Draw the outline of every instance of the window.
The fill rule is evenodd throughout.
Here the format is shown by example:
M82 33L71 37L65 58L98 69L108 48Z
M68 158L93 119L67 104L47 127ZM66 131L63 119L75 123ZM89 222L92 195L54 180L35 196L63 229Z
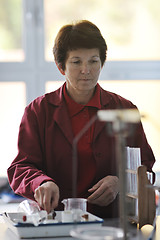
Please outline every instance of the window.
M147 138L148 141L151 146L154 153L156 157L157 161L154 167L159 168L159 164L158 158L160 161L159 141L160 143L160 114L158 114L160 107L160 99L159 95L160 91L160 79L158 80L132 80L128 81L124 80L118 81L100 81L100 83L103 88L116 93L128 99L138 106L138 108L142 116L142 121L143 125Z
M17 135L21 118L22 118L23 111L26 103L25 102L25 96L26 92L25 85L23 82L0 82L0 103L1 101L0 108L1 117L0 120L0 144L1 148L0 155L1 161L4 163L1 166L0 175L5 175L9 163L17 153L17 141L18 135Z
M1 148L0 157L6 165L0 169L0 175L6 175L6 169L15 157L17 152L17 146L18 128L25 106L38 96L55 89L61 85L64 81L64 77L60 74L53 60L52 50L55 36L62 25L67 24L78 19L87 19L95 23L100 29L108 45L108 60L105 65L100 76L100 85L107 90L115 92L129 99L138 106L141 112L146 114L146 118L143 122L146 134L149 142L154 151L157 161L155 168L160 170L160 151L158 145L160 133L160 128L159 124L160 120L158 115L160 99L159 93L160 91L160 35L159 29L160 15L159 16L160 8L159 0L143 0L139 1L125 0L87 0L57 0L0 0L0 98L1 102L0 107L1 114L0 123L0 138Z
M100 29L108 45L108 60L160 60L160 33L159 29L160 25L160 19L159 15L160 5L158 0L148 0L135 1L117 0L113 1L111 0L90 0L86 1L76 0L70 0L52 1L44 0L45 18L45 34L46 38L45 45L45 56L48 61L53 61L52 52L52 48L55 36L56 36L57 32L62 25L75 21L75 19L88 19L97 25Z
M11 61L15 62L20 61L24 61L24 52L22 38L23 33L22 32L22 0L0 0L0 61L3 62L7 62Z

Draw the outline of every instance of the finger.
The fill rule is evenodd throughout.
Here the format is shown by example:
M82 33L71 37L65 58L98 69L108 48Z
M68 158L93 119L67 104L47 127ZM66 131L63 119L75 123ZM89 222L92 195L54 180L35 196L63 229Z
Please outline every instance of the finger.
M89 201L93 201L98 198L103 194L104 194L105 191L106 190L101 187L99 187L95 192L91 194L88 198Z
M38 200L39 196L37 189L36 189L34 193L34 197L36 201Z
M40 187L36 188L34 194L34 196L37 200L39 197L39 188Z
M93 204L96 204L102 206L106 206L112 202L115 198L115 196L114 191L110 188L108 188L104 185L102 185L99 189L90 196L88 197L88 201Z
M54 210L58 205L58 201L55 197L54 200L52 197L51 202L51 210Z
M52 197L51 204L52 209L55 209L58 205L59 199L60 198L55 196L53 199Z
M96 199L97 198L103 194L103 193L107 193L105 194L107 195L112 192L112 188L108 182L109 181L100 180L99 182L92 187L92 189L90 189L90 193L94 188L95 190L95 191L91 196L91 197Z
M59 188L56 188L55 193L54 191L54 195L52 195L52 208L54 209L58 206L59 202Z
M92 188L88 189L88 192L94 192L97 188L93 186Z
M91 198L87 200L90 202L90 203L99 205L100 206L106 206L113 201L112 196L106 192L104 191L103 190L102 194L94 196L91 196Z
M44 201L45 205L44 204L45 209L48 213L55 209L58 205L59 199L59 191L54 191L56 192L52 191L54 192L49 192L47 191L44 197Z
M52 209L52 205L51 202L52 204L51 199L52 199L51 195L46 192L45 193L43 197L43 209L47 211L49 214Z
M35 190L35 194L34 195L37 202L39 203L40 207L47 211L49 213L50 211L58 206L59 198L59 189L57 185L52 182L46 182L40 186Z
M42 190L39 186L35 191L35 192L34 196L36 201L38 202L39 206L43 208L43 188Z
M92 192L96 190L100 187L101 183L101 181L100 181L93 186L91 186L93 187L87 190L90 192Z

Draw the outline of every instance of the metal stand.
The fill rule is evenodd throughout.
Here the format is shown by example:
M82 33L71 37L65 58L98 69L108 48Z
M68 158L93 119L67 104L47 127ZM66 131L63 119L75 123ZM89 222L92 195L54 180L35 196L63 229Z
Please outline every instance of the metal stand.
M124 126L120 120L116 120L118 121L113 122L113 132L115 136L116 144L115 146L116 150L116 154L117 166L119 166L119 172L120 190L120 196L119 200L120 200L119 204L120 220L120 227L123 229L124 233L124 239L127 239L127 217L126 198L126 175L126 160L125 141L124 130Z
M98 115L100 120L108 122L112 122L112 125L111 134L115 136L116 144L115 149L116 147L116 154L117 166L119 166L119 171L120 191L120 202L119 206L120 212L120 226L123 230L124 234L124 240L128 239L127 238L127 218L126 197L126 161L127 163L126 155L127 157L125 148L126 144L125 143L125 139L129 134L130 129L128 129L128 123L136 123L140 121L140 116L138 110L134 109L127 109L123 110L102 110L98 112Z
M128 123L136 123L140 121L140 117L139 113L137 109L122 109L120 110L102 110L98 111L98 116L94 116L91 120L80 132L75 138L73 142L73 166L72 164L73 172L73 177L72 175L73 181L72 185L73 191L73 197L77 197L77 161L78 163L77 156L77 144L79 140L86 131L97 119L98 118L103 121L109 122L113 123L112 124L111 134L115 136L116 144L116 152L117 166L119 166L119 170L120 190L120 223L122 230L123 228L124 236L124 240L128 239L127 238L127 219L126 198L126 160L125 139L129 134L130 129L128 129Z

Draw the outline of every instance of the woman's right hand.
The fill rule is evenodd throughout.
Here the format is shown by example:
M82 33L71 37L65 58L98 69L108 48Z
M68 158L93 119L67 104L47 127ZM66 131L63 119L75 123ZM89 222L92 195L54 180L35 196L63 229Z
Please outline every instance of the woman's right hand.
M58 206L59 198L59 187L53 182L51 181L47 181L49 182L45 182L37 188L35 190L34 197L37 202L38 203L40 207L47 211L49 213L53 210Z

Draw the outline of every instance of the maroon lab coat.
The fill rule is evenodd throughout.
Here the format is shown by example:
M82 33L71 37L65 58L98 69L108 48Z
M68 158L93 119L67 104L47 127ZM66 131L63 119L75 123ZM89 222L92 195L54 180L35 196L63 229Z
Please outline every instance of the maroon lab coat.
M26 107L20 126L18 142L18 154L8 169L8 178L11 186L14 192L30 199L34 199L34 190L43 182L50 180L54 181L59 186L60 192L60 203L57 210L62 210L61 199L72 197L72 149L73 135L70 121L63 95L63 86L56 91L37 98ZM107 175L118 175L115 154L115 142L114 137L109 134L105 122L96 121L93 141L92 146L95 162L96 160L96 175L92 185ZM141 147L141 152L142 164L146 165L148 170L151 170L155 160L151 149L147 142L141 123L134 125L132 134L126 140L126 145L132 147ZM113 93L106 91L101 88L100 91L102 109L131 108L137 108L131 102ZM94 214L103 218L114 217L118 215L118 200L116 199L108 207L101 207L94 205L89 205L89 210ZM88 198L88 188L83 196L77 196Z

